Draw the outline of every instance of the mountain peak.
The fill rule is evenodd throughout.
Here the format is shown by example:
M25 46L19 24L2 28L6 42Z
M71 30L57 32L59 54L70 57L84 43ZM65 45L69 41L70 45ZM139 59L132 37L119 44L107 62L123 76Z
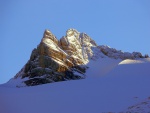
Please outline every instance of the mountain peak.
M80 33L75 29L71 28L66 31L66 36L71 37L69 36L73 36L73 35L77 37Z
M33 49L29 60L22 69L18 72L14 78L15 79L21 79L20 83L24 84L28 86L32 86L42 84L60 81L72 80L85 78L85 74L87 67L86 65L91 61L89 60L95 60L99 58L105 58L109 57L115 59L126 59L143 58L142 54L138 52L135 52L131 53L119 51L115 49L111 48L107 46L98 46L94 40L89 37L86 33L81 33L74 29L71 28L66 31L66 35L64 36L59 40L56 37L51 31L46 29L44 32L43 37L40 43L37 48ZM21 86L23 85L18 85Z

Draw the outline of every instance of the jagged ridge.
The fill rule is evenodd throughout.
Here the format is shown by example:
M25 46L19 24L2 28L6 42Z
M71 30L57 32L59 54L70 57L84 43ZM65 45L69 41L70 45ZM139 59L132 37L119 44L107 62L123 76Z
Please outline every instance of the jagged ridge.
M25 78L29 78L23 82L29 86L42 84L54 82L67 80L74 79L81 79L85 77L84 73L87 67L84 65L87 64L89 60L88 59L92 57L93 53L92 52L91 46L96 46L96 43L87 35L83 33L80 34L79 32L74 29L70 29L66 32L66 36L62 37L59 42L58 40L49 30L45 30L43 37L40 43L37 48L35 48L32 52L30 59L21 71L17 74L16 74L15 78L21 77L22 79Z
M29 60L21 70L20 72L16 74L15 79L21 78L22 79L22 83L24 83L29 86L37 85L42 84L60 81L70 80L81 79L85 78L85 74L84 74L87 68L86 65L92 58L94 60L100 57L104 58L105 57L109 57L117 59L127 59L143 58L142 54L138 52L130 53L119 51L115 49L111 48L107 46L97 46L97 45L94 40L93 40L85 33L80 33L76 30L74 29L70 29L66 31L66 36L63 36L59 41L49 30L45 30L43 37L39 45L33 50Z

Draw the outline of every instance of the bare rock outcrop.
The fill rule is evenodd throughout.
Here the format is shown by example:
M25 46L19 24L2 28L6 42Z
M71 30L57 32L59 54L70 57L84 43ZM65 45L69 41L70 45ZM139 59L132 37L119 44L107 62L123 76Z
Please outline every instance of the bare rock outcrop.
M83 64L87 64L92 57L93 57L95 53L93 52L93 48L97 48L97 45L94 40L91 39L87 34L83 33L79 33L77 30L73 29L69 29L68 31L67 29L66 36L63 36L60 40L60 44L62 48L69 56L70 60L76 64L80 65ZM99 52L101 51L99 50L98 50Z
M39 58L39 66L45 68L53 67L53 69L59 72L61 72L65 71L68 67L65 62L67 58L67 54L60 48L58 44L59 44L59 41L57 39L50 31L46 30L40 44L39 45L37 49L38 50ZM51 59L51 60L47 60L47 58ZM48 65L48 62L49 61L52 61L50 62L49 63ZM54 65L59 65L57 66Z
M68 80L73 79L80 79L85 77L84 73L85 73L86 66L82 66L83 63L77 55L76 58L72 57L72 54L69 54L69 52L62 49L62 48L66 46L61 46L59 41L58 40L49 30L45 30L43 37L38 47L33 50L29 60L24 67L20 72L16 74L15 78L21 77L23 80L23 78L27 78L28 79L23 82L27 85L30 86L48 83L53 82ZM76 47L73 48L73 46L69 46L72 53L76 51L77 53ZM69 41L70 45L72 44Z
M80 33L74 29L70 29L66 32L66 36L63 36L60 40L60 44L62 48L68 55L70 61L77 65L80 65L85 64L85 59L83 57L82 53L82 49L79 39L79 35Z
M81 33L74 29L68 29L65 36L63 36L59 41L49 30L45 30L43 37L40 43L32 52L29 60L22 69L18 72L14 78L15 79L21 78L22 82L23 83L24 83L28 86L32 86L36 85L49 83L54 82L69 80L72 80L85 78L85 73L87 68L86 64L91 60L95 60L98 58L104 58L108 57L116 59L128 59L143 58L142 54L138 52L134 52L132 53L119 51L113 48L111 48L107 46L98 46L95 42L95 41L90 38L86 33ZM150 57L147 55L145 55L145 57Z

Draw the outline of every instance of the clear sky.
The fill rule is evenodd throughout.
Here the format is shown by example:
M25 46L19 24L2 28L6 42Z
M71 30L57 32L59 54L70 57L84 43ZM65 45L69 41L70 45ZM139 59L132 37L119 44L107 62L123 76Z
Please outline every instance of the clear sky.
M25 64L29 60L31 52L40 42L43 35L44 30L48 29L59 39L63 36L68 28L74 28L81 32L85 32L100 45L106 45L120 50L129 52L138 51L144 54L150 54L150 0L0 0L0 63L0 83L4 83L14 76Z

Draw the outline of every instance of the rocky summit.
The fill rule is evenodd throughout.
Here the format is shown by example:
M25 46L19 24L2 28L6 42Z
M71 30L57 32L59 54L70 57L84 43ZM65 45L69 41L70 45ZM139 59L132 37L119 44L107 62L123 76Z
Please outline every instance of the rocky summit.
M32 52L30 58L23 68L15 75L15 77L10 80L18 80L19 82L16 87L27 86L32 86L36 85L49 83L61 81L71 80L82 79L86 77L85 73L88 68L86 65L91 61L89 60L95 60L100 57L102 58L107 57L113 58L116 59L131 59L147 57L149 56L142 56L142 53L136 52L131 53L119 51L115 49L108 46L98 46L94 40L89 37L86 33L81 33L74 29L68 29L66 32L66 36L63 36L59 41L56 37L51 31L47 30L45 30L43 37L40 43Z

